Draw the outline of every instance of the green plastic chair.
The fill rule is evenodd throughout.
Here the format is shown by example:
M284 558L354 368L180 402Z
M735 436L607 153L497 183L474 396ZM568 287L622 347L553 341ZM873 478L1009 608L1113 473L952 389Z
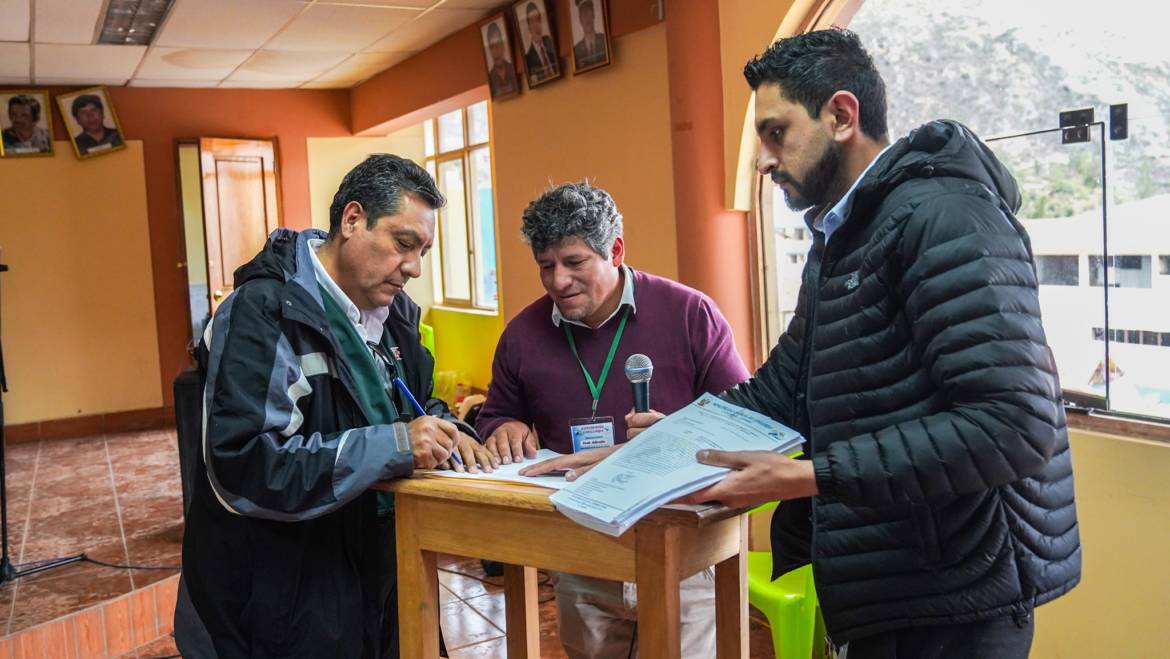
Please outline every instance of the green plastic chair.
M785 574L775 581L771 580L773 562L771 551L748 551L748 577L749 603L766 617L771 630L776 659L824 659L824 644L825 632L815 588L811 566L807 565ZM753 508L751 514L776 508L778 501Z
M420 343L434 356L435 354L435 336L433 327L421 321L418 324L420 336ZM436 358L431 380L433 381L437 372L437 360Z

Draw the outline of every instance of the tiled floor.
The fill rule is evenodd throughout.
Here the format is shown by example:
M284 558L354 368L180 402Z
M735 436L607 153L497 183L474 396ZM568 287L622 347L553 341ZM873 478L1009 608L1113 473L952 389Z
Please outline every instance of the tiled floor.
M16 564L83 552L105 562L173 566L180 562L182 528L181 489L174 431L152 431L13 445L7 449L10 551ZM176 573L172 570L136 571L83 563L67 566L0 585L0 638L114 598ZM503 590L499 579L486 578L477 558L444 557L439 564L448 571L440 572L441 624L452 658L505 658ZM551 586L541 585L541 656L550 659L564 659L557 632L556 609ZM772 657L768 629L753 621L751 631L751 657ZM137 657L163 657L176 655L172 641L167 638L137 650Z
M10 555L16 565L84 552L92 558L110 563L176 567L180 561L182 525L181 492L175 434L165 430L11 445L6 449ZM0 637L108 600L177 573L173 570L126 570L79 562L0 585Z

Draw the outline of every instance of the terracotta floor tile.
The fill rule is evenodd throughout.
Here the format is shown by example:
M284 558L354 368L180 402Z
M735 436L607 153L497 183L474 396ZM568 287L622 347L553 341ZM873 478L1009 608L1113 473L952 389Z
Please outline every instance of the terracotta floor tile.
M122 597L106 603L103 608L103 614L108 655L118 655L133 650L133 633L129 598Z
M498 638L457 649L449 651L450 659L506 659L507 655L506 640L504 637Z
M128 571L111 569L86 563L78 563L44 573L21 578L11 621L10 634L18 631L89 607L117 597L130 591L131 587Z
M138 647L146 644L157 638L160 634L158 627L158 619L155 607L154 589L141 587L129 594L130 610L130 615L132 623L132 647Z
M100 606L79 613L75 619L75 626L77 634L77 642L80 659L97 659L106 657L105 644L105 630L103 613Z
M452 650L485 641L503 635L500 631L485 618L476 613L474 609L461 602L453 602L440 607L440 623L448 649Z
M169 634L160 638L149 644L139 648L137 652L139 659L161 659L167 657L174 657L178 655L178 651L173 638Z

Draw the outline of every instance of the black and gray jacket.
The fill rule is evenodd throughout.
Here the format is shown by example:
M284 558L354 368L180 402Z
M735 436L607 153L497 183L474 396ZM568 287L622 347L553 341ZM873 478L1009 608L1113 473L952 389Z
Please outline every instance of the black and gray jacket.
M184 574L194 602L221 655L282 656L299 648L336 656L374 656L381 628L382 582L394 575L379 575L379 561L389 548L379 545L375 493L367 490L377 480L409 476L414 467L406 423L368 426L351 375L327 321L309 253L308 239L326 237L320 230L297 232L281 229L272 234L261 254L236 272L236 290L218 309L204 338L206 383L200 479L196 482L184 540ZM401 351L406 383L432 414L453 420L444 402L431 397L434 359L419 342L419 309L403 292L395 296L385 328ZM473 429L460 423L460 429L475 437Z
M1081 553L1074 503L1071 459L1057 373L1041 322L1036 275L1028 236L1014 216L1021 200L1015 181L990 150L962 125L942 120L927 124L891 146L860 182L829 245L816 230L793 320L764 364L749 381L724 394L729 400L772 416L805 434L821 495L782 505L773 522L776 573L811 562L828 632L838 642L899 628L1022 615L1070 590L1079 581ZM805 218L812 229L816 209Z

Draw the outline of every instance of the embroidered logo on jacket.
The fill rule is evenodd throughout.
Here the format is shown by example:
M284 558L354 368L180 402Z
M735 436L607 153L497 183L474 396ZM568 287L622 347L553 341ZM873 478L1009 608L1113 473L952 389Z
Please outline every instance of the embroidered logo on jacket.
M853 272L846 281L845 285L848 290L853 290L859 286L859 276L857 272Z

